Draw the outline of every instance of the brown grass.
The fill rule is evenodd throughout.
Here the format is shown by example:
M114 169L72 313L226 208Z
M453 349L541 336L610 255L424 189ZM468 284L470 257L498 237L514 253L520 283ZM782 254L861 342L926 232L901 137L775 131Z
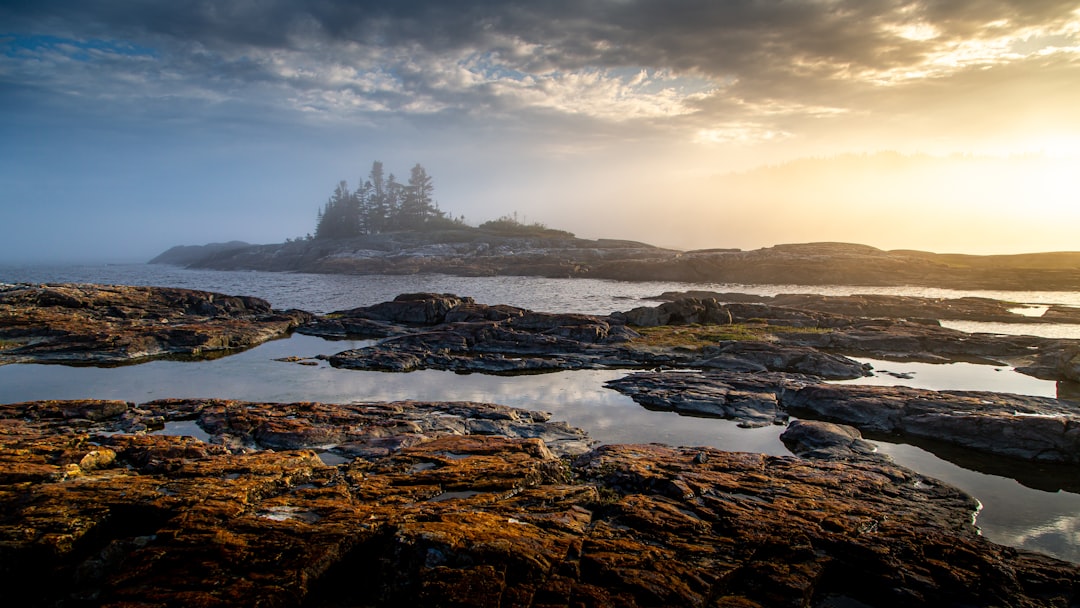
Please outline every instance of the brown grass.
M829 333L828 329L770 325L763 323L746 323L742 324L712 325L671 325L651 327L633 327L642 337L635 339L631 343L641 346L669 348L686 348L696 350L725 341L769 341L774 339L775 334L784 333Z

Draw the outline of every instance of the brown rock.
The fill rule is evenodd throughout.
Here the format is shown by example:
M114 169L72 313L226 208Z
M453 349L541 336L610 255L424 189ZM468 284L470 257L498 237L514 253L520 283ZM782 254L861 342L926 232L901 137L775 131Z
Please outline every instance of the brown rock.
M116 461L73 476L0 474L0 580L12 605L150 605L311 606L371 605L598 606L796 606L844 603L883 606L934 605L1069 606L1080 600L1080 567L989 543L970 524L976 501L952 488L875 458L839 463L652 445L604 446L570 461L558 458L541 439L465 433L471 421L543 424L543 415L478 404L264 404L163 399L75 428L63 416L64 402L2 406L1 471L50 466L54 472L112 450ZM217 443L229 436L254 438L263 425L280 417L295 421L293 440L303 442L335 432L400 439L396 447L331 466L307 449L267 450L256 444L229 448ZM175 436L116 433L134 416L160 416L169 421L196 418L216 443Z
M205 356L250 347L285 334L312 317L301 311L274 312L264 300L183 289L147 287L64 284L44 285L22 285L0 288L0 344L0 363L29 362L116 364L169 355Z

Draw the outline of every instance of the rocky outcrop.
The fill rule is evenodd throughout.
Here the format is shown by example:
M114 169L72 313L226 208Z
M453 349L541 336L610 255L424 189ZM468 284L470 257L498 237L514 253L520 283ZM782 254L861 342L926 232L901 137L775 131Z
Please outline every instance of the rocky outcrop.
M1041 349L1039 353L1029 365L1018 368L1017 371L1047 380L1064 380L1080 384L1080 345L1073 341L1061 341L1060 343Z
M174 246L149 261L150 264L165 264L183 266L194 264L206 257L223 254L228 252L253 247L250 243L239 241L230 241L223 243L212 243L200 246Z
M818 385L800 390L784 402L792 414L807 414L852 425L862 430L934 439L974 450L1026 460L1080 464L1080 404L1049 398L974 391L932 391L907 388L841 385Z
M639 372L608 382L606 386L628 395L645 407L733 419L743 426L757 426L786 421L789 414L850 425L862 431L929 439L988 454L1029 461L1080 464L1080 403L1050 398L975 391L933 391L900 387L866 386L822 383L819 378L786 374L751 374L716 371L682 371L674 372Z
M700 367L747 371L781 371L816 374L831 379L852 379L866 374L864 366L847 358L800 346L783 347L755 341L726 341L695 350L646 348L636 341L641 336L624 324L624 317L542 313L506 306L488 306L449 294L407 294L388 302L365 308L337 312L304 327L299 331L327 336L387 337L375 345L339 353L330 358L331 365L344 368L404 372L420 369L439 369L459 372L516 373L599 368L657 366Z
M1019 371L1048 379L1072 381L1078 370L1068 362L1071 353L1080 352L1080 342L1031 336L970 333L941 327L936 319L851 316L815 309L830 302L809 298L813 306L805 309L757 302L726 302L710 297L689 297L666 302L654 307L641 307L612 315L613 319L638 327L703 324L708 325L748 324L760 327L779 351L800 347L850 356L937 363L962 361L1003 366L1014 361L1021 364ZM905 308L897 303L892 312L904 312ZM846 309L841 301L840 310Z
M235 248L207 248L201 257L193 248L174 248L154 261L204 268L360 274L396 274L441 273L463 276L506 276L586 277L635 281L643 280L757 284L847 285L909 285L973 289L1042 290L1080 290L1080 253L1054 253L1007 256L957 256L914 251L885 251L868 246L840 243L814 243L777 246L750 251L711 249L683 252L630 241L579 239L558 231L528 236L514 236L463 226L456 229L385 233L338 240L317 239Z
M544 440L522 435L548 428L542 415L476 404L274 404L169 400L137 405L120 402L39 402L0 406L0 577L9 603L22 606L122 606L182 605L279 606L405 605L535 606L736 606L935 605L1070 606L1080 601L1080 566L998 546L979 536L971 521L978 503L959 491L878 458L835 462L651 445L604 446L563 460ZM209 440L134 431L141 426L171 431L176 423L196 424ZM336 451L320 441L356 442L350 433L367 437L365 449ZM515 436L487 424L523 425Z
M783 403L786 394L798 391L800 387L817 383L816 379L777 373L685 372L639 372L609 381L604 385L631 397L636 402L649 409L675 411L683 414L737 420L740 426L751 428L786 423L788 416Z
M1080 308L1061 306L1049 306L1041 316L1030 316L1021 313L1026 307L1016 303L980 297L942 298L872 294L857 294L842 296L831 296L816 294L782 294L774 296L727 292L697 291L664 292L653 299L669 302L676 302L689 299L700 300L715 300L722 303L749 303L854 317L880 317L914 319L953 320L1006 323L1080 323Z
M267 302L256 298L172 288L65 284L39 285L19 284L0 287L0 364L36 362L88 364L118 364L164 356L208 356L246 348L286 335L293 329L313 317L302 311L274 311Z

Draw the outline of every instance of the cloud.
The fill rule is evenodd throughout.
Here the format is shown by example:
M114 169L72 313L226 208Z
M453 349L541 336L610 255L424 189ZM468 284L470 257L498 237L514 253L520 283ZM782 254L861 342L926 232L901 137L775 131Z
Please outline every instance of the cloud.
M705 132L742 134L722 139L775 141L780 134L798 132L797 122L875 110L875 93L1056 56L1075 69L1080 52L1080 15L1076 1L985 0L970 2L931 2L895 0L714 1L606 0L544 2L434 1L376 2L255 0L182 2L13 2L0 9L0 21L8 24L0 60L0 79L5 85L66 99L73 104L112 103L168 114L179 100L185 109L235 103L293 115L293 121L328 120L370 125L387 116L407 118L441 113L459 120L519 120L524 115L587 117L601 123L642 122L645 126L684 132L687 141Z

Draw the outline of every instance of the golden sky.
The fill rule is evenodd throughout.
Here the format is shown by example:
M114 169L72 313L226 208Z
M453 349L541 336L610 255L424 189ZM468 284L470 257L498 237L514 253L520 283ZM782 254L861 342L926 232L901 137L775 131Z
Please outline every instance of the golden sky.
M307 2L278 0L87 3L74 1L4 3L0 8L0 191L7 219L21 227L0 249L8 258L91 247L113 257L151 255L174 244L236 239L268 243L311 231L316 211L341 178L355 185L375 159L401 174L418 161L433 175L440 207L475 223L511 213L590 237L630 238L679 248L768 246L776 243L839 240L884 247L984 253L1080 249L1076 167L1080 148L1080 2L1056 0L893 1L873 0L650 0ZM54 239L65 221L73 237Z

